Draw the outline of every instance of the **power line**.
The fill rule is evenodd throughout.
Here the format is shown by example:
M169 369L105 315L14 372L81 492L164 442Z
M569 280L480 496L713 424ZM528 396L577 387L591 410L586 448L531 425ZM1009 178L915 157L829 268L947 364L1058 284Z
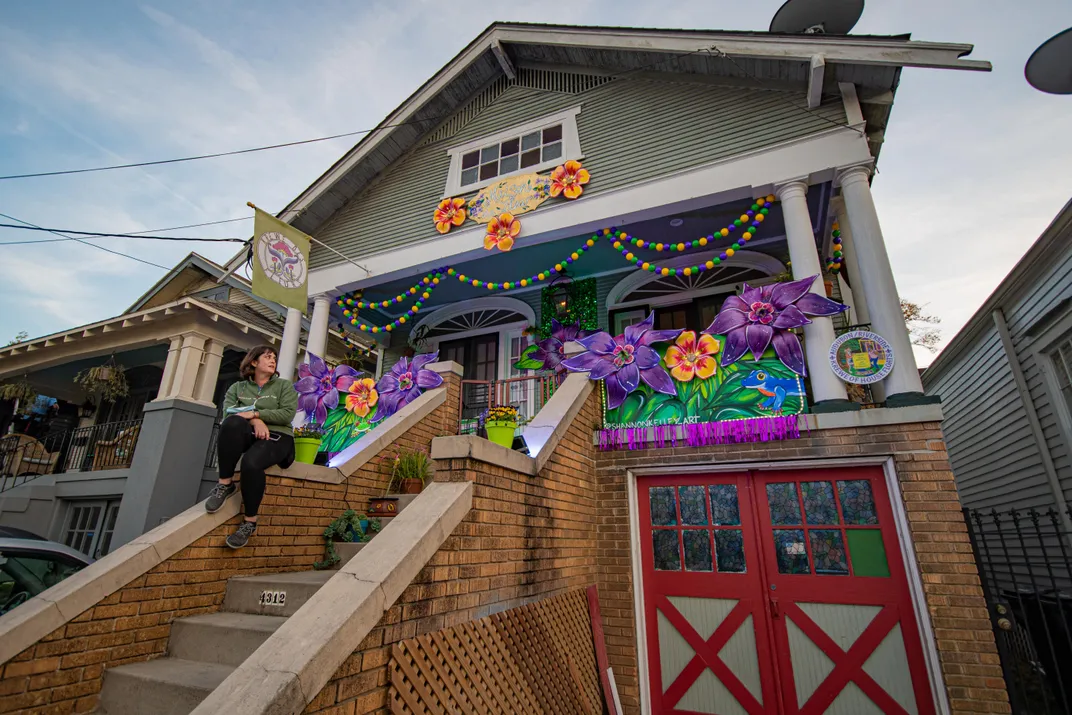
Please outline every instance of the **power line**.
M142 231L130 232L130 235L134 235L152 233L159 233L177 230L223 224L241 221L252 220L254 216L245 216L230 219L207 222L166 228L150 229Z
M81 231L66 229L53 229L36 226L31 224L23 225L0 223L0 228L8 228L32 231L42 231L62 235L72 234L77 236L98 237L108 237L129 238L147 240L204 242L216 242L245 243L247 239L229 237L219 238L191 237L183 237L152 235L147 235L143 233L117 233ZM17 245L24 242L13 242L5 245Z
M84 245L89 246L104 251L108 253L125 257L141 263L166 270L171 270L169 267L154 263L128 254L103 247L78 238L63 236L70 240L74 240ZM0 213L0 217L30 226L38 227L33 224L6 214ZM64 235L55 231L49 231L57 235L62 236Z

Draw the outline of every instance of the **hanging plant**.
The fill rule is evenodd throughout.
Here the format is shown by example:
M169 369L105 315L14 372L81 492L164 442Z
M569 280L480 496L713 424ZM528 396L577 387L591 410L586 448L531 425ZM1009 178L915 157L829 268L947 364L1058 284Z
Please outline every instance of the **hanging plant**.
M7 400L17 400L21 403L32 401L36 398L38 392L24 377L16 382L0 385L0 399Z
M99 393L102 401L112 402L129 395L129 387L125 375L125 368L116 362L114 355L102 365L81 370L73 380L89 395Z

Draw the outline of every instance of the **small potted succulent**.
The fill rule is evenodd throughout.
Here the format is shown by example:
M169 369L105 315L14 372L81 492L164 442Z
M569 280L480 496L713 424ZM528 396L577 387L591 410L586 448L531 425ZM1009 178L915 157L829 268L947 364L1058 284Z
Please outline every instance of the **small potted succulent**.
M490 407L482 417L483 424L489 440L509 449L513 446L514 435L519 423L519 418L517 408L511 405Z
M378 519L369 519L365 514L356 512L351 509L347 509L327 526L322 534L325 540L325 558L321 561L314 563L314 569L321 570L331 568L341 560L334 546L336 542L361 543L369 541L375 532L379 531L381 527Z
M319 451L323 435L323 427L312 420L294 430L295 460L306 464L313 464Z

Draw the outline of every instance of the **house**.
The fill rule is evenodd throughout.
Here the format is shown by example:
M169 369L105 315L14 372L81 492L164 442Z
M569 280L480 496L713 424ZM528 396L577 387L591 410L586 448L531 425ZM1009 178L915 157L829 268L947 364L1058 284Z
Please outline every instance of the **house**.
M20 527L67 544L95 557L108 553L118 524L120 544L195 503L216 479L213 435L217 405L227 387L237 379L239 362L248 349L259 344L278 344L283 333L282 309L252 295L249 281L233 273L220 283L226 269L192 252L119 316L0 348L0 381L25 380L42 395L47 395L70 420L55 420L59 427L32 437L24 428L0 439L0 525ZM124 370L129 394L114 401L93 401L73 379L81 370L106 363L109 358ZM185 456L171 472L166 459L138 465L137 445L162 439L170 444L168 449ZM173 490L151 507L143 504L139 516L127 482L156 483ZM175 397L192 402L199 417L187 413L182 436L173 434L173 412L162 407ZM339 360L348 350L340 334L332 330L327 355ZM133 520L124 534L123 504ZM200 470L195 477L190 470L200 466L206 475L203 487ZM366 367L375 370L375 355ZM153 422L162 433L151 432Z
M542 701L543 712L591 711L570 684L598 676L611 711L629 713L717 712L970 713L1006 708L1005 684L941 432L942 406L923 390L900 308L870 183L904 66L988 71L989 63L964 58L973 47L892 37L495 24L482 33L285 208L293 225L316 238L309 260L310 335L336 324L377 344L383 356L373 428L327 463L270 473L255 546L235 553L219 547L238 517L237 498L215 515L189 509L0 620L1 685L19 702L125 712L135 691L187 712L404 712L471 709L485 695L510 712L513 694ZM369 544L348 544L354 557L335 574L311 570L324 553L324 528L345 508L361 510L388 490L400 448L426 451L435 463L434 478ZM513 406L528 421L507 447L482 437L472 425L489 406ZM539 622L526 608L590 587L588 607ZM228 652L193 647L195 629L209 627ZM881 398L862 405L855 384L878 383ZM836 326L831 316L845 314L828 296L841 296L852 324ZM563 635L579 622L585 646Z

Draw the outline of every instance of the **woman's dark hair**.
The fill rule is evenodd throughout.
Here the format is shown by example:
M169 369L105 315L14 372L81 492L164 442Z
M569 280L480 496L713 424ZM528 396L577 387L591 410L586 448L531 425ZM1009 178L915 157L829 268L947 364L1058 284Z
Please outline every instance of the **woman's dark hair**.
M274 347L267 345L260 345L251 349L242 360L240 364L239 371L241 378L248 379L254 376L255 372L255 366L253 365L259 358L268 353L274 354L278 360L278 353ZM278 371L274 374L278 377Z

